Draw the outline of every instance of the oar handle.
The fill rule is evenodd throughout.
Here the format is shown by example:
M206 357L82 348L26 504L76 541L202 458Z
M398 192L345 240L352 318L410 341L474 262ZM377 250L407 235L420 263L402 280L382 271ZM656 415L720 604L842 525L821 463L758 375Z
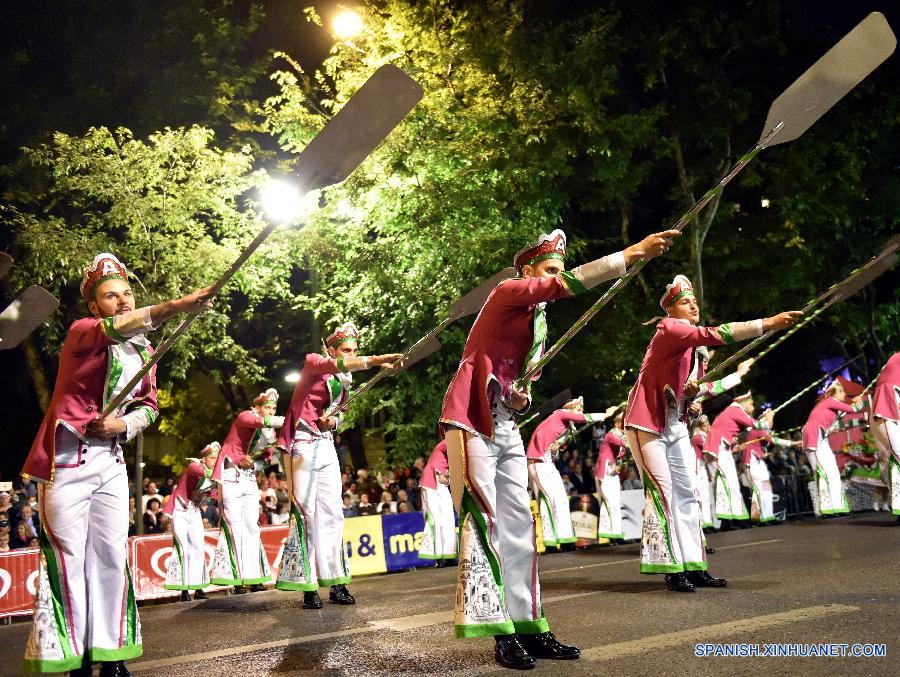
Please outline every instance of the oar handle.
M625 275L619 278L546 353L517 380L516 385L518 389L524 388L540 370L556 356L562 349L621 289L637 275L649 261L645 259L639 259L628 270ZM679 219L669 230L683 230L712 199L721 194L724 188L760 151L764 149L783 127L785 123L779 122L756 144L735 163L716 185L706 193L686 212Z
M824 381L834 374L840 371L853 362L864 356L861 354L844 363L837 368L827 373L822 377L800 391L795 395L777 407L772 410L773 415L777 413L788 405L800 398L804 394Z

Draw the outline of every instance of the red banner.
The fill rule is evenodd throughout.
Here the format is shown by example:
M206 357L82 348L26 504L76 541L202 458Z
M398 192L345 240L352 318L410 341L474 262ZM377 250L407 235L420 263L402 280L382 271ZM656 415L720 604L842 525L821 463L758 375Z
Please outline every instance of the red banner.
M37 575L39 550L35 548L24 548L0 553L0 618L10 616L31 615L32 611Z

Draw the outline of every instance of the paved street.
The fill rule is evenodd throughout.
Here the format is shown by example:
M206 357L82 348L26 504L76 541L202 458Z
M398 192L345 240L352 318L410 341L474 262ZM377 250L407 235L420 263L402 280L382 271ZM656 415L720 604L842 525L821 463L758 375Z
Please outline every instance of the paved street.
M532 674L691 675L723 674L812 675L897 675L900 588L898 584L900 531L893 516L882 513L734 531L710 536L718 552L710 557L712 573L729 578L726 590L701 590L691 595L665 592L661 577L640 576L637 571L637 546L597 547L575 553L558 553L542 557L542 585L547 615L559 639L583 648L583 660L572 663L541 662ZM327 604L320 612L300 609L299 594L270 591L237 597L216 596L205 602L159 604L141 607L145 654L130 666L136 674L193 675L198 673L228 675L301 674L399 674L434 673L467 675L502 671L492 661L493 640L454 640L451 633L455 569L432 569L357 580L351 587L359 602L354 608ZM886 642L887 658L697 658L693 651L697 642L814 643ZM29 627L26 622L0 628L1 675L19 675L19 662Z

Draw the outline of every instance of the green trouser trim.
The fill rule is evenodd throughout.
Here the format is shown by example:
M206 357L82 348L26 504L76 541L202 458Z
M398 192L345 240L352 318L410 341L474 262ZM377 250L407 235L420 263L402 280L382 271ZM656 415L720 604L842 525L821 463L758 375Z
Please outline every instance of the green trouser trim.
M644 486L646 487L645 496L649 494L653 506L657 513L664 537L670 558L674 560L675 558L674 548L672 543L668 520L666 516L660 491L649 474L645 474ZM672 565L658 565L661 566L674 566Z
M602 533L598 533L598 538L615 539L624 539L624 533L614 534Z
M714 523L710 521L711 522L702 522L701 524L701 528L712 528L714 525Z
M351 576L348 575L330 579L326 579L320 578L318 582L319 582L320 587L329 587L337 585L343 585L351 582Z
M674 573L680 573L684 571L684 565L680 564L642 564L640 566L640 574L647 574Z
M127 645L122 649L136 647L141 647L141 644L137 644L138 622L138 615L133 583L128 563L126 558L125 569L127 584L127 603L126 607L127 611L127 616L126 620L127 626ZM141 648L137 656L143 652Z
M848 508L839 508L831 510L833 509L821 510L820 508L820 513L823 515L846 514L850 512Z
M558 532L556 527L552 509L547 496L543 491L541 491L539 497L546 507L548 519L552 530L553 537L548 541L547 537L544 540L545 544L550 544L555 545L559 542L558 536Z
M419 559L433 560L449 560L457 558L457 554L442 554L441 555L419 554Z
M306 592L317 591L319 587L318 583L296 583L277 580L275 587L276 590L289 591L301 591Z
M893 515L900 515L900 509L894 508L893 507L891 511Z
M204 585L175 585L165 584L163 589L172 590L201 590L208 586Z
M55 660L27 659L23 661L23 668L25 672L32 673L54 673L65 672L77 669L83 666L85 662L85 656L78 655L70 658Z
M775 521L777 521L777 518L773 516L769 517L756 519L752 520L761 523L765 523Z
M56 552L45 529L41 528L40 545L47 571L58 639L65 658L54 661L46 661L38 659L33 661L26 661L26 664L32 662L37 665L45 663L58 663L62 664L72 660L83 661L83 655L74 655L70 635L70 629L67 623L66 612L64 606L60 572L56 557ZM78 667L80 663L73 666ZM64 667L61 671L68 669Z
M136 658L142 655L143 651L142 645L137 644L114 649L91 648L90 653L91 662L112 662Z
M568 537L564 538L559 538L558 540L558 544L564 544L573 543L577 541L577 537Z
M271 581L272 579L271 575L267 576L259 577L258 578L244 579L238 584L247 585L253 585L265 583Z
M302 563L305 577L309 582L305 584L300 584L304 587L281 588L281 589L306 590L316 590L318 587L318 583L312 580L310 563L306 543L306 536L307 530L303 514L292 497L291 506L291 510L295 526L300 549ZM308 589L309 584L314 587Z
M460 638L466 638L483 637L514 634L516 629L510 620L510 622L485 624L455 625L454 630L455 637Z
M541 619L526 621L513 621L513 625L515 629L516 634L542 634L550 631L549 625L545 617L542 615Z
M466 487L461 504L460 525L463 526L465 517L473 519L476 532L489 563L494 580L498 588L498 592L502 608L506 609L505 586L498 556L493 549L488 536L488 530L483 513L479 509L478 505Z
M221 522L221 527L225 535L231 569L232 576L231 580L239 580L237 578L239 571L237 564L237 555L236 553L232 535L226 519L224 517L224 507L223 509L223 516ZM216 579L219 580L226 580L224 579Z
M182 549L180 545L179 541L177 537L173 531L173 543L175 550L177 556L179 561L180 575L180 580L184 581L186 579L185 572L185 564Z
M545 539L543 542L544 542L545 547L555 547L558 545L557 541L553 540L554 541L549 541Z
M232 586L243 585L243 583L240 579L216 578L212 578L210 582L213 585L217 585Z
M708 562L685 562L684 565L684 571L706 571L708 568Z

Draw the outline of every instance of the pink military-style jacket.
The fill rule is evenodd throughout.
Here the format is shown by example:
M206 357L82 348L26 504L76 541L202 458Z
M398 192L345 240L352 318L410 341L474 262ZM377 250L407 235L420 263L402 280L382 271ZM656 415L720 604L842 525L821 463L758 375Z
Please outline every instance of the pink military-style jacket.
M854 413L858 410L850 405L840 401L833 397L825 397L816 403L802 429L803 449L816 451L821 435L825 435L827 430L839 417L839 413Z
M697 459L701 461L703 460L703 449L707 436L707 434L703 432L698 432L693 435L691 442L693 448L694 448Z
M738 403L730 403L715 419L711 425L709 433L704 446L703 451L717 458L723 441L730 447L738 435L743 431L763 428L764 424L760 421L751 417Z
M679 413L682 421L687 422L687 415L684 388L689 377L701 378L705 371L702 361L697 360L696 349L700 346L718 346L761 335L762 321L723 324L717 327L695 326L684 320L667 317L660 321L643 360L637 380L630 392L625 415L625 426L661 435L666 425L667 412L672 403L684 408ZM706 384L700 394L713 391L713 386Z
M627 450L627 446L625 438L619 430L614 428L606 433L600 445L597 461L594 470L594 477L601 480L608 476L616 462L624 457Z
M165 513L172 515L176 509L184 510L190 502L192 493L196 490L203 492L212 492L214 485L211 480L212 471L207 472L208 468L200 461L195 459L187 466L178 480L163 509Z
M423 470L419 486L435 490L437 489L437 481L435 475L437 471L445 475L449 470L449 465L447 448L447 444L445 440L441 440L434 448Z
M241 412L234 421L222 445L221 451L218 455L212 477L215 482L221 482L226 459L235 465L252 452L264 428L277 427L276 417L261 416L253 409Z
M752 457L762 460L765 456L765 451L761 442L772 435L769 431L761 429L755 429L747 432L745 441L747 444L741 449L741 463L748 465Z
M900 399L900 352L892 355L879 376L874 389L872 415L887 420L900 422L900 407L898 403Z
M563 409L558 409L548 416L537 426L532 435L526 453L527 458L534 460L542 460L550 449L551 445L566 433L568 424L582 425L588 422L592 422L592 418L588 415L575 411Z
M305 359L300 378L295 387L289 408L286 413L277 444L277 448L287 451L291 450L298 428L302 427L311 437L321 436L317 423L318 419L330 409L334 409L337 418L341 404L346 400L348 392L344 383L337 375L341 373L336 359L316 354L307 354ZM349 373L343 377L349 382Z
M81 440L85 442L87 425L97 418L112 397L123 371L123 367L112 347L128 342L137 350L145 364L154 352L142 333L153 328L148 307L103 319L90 317L77 320L71 324L60 353L58 374L51 401L31 448L22 471L22 476L39 481L53 482L57 425L63 425ZM158 416L156 381L156 365L144 377L132 397L125 401L119 411L128 411L125 417L129 427L128 435L132 436L152 423Z

